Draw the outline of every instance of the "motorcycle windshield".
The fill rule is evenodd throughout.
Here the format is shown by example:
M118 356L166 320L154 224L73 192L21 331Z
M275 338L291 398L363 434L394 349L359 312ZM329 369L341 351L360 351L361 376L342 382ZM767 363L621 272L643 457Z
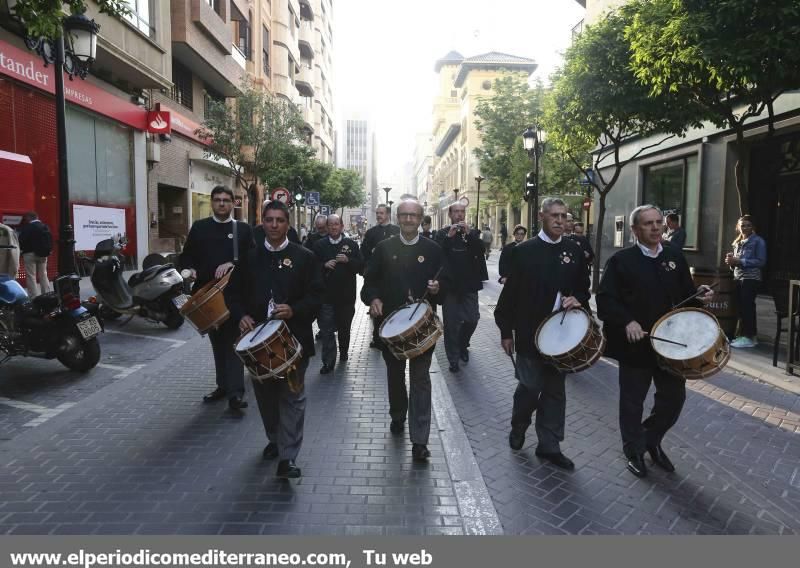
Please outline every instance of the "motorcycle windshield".
M0 303L10 304L23 303L28 300L28 296L26 292L19 283L8 275L0 274Z
M95 265L93 272L91 276L91 281L95 290L106 303L113 308L118 309L126 309L133 306L133 300L128 285L124 282L121 268L114 271L113 262L106 262L98 261Z

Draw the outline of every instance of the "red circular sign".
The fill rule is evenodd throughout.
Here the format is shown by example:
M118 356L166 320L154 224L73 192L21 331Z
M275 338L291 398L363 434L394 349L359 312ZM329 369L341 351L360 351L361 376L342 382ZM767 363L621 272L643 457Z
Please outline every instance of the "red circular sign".
M582 205L583 205L583 209L587 210L590 209L591 205L591 199L587 198L585 198Z
M285 204L289 204L291 197L290 192L286 188L278 187L271 192L271 196L272 200L279 201Z

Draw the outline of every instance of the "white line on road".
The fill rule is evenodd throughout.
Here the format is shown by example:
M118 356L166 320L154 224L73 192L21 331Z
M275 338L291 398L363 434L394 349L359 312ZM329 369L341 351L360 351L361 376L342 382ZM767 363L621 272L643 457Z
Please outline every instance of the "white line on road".
M140 338L145 339L162 341L172 343L172 347L175 348L179 347L185 344L187 341L146 335L119 331L106 329L105 333L117 334Z
M40 415L38 417L24 424L23 427L34 427L43 423L67 409L75 405L74 402L63 403L55 408L50 408L39 405L18 400L11 399L4 397L0 397L0 404L1 404Z
M102 363L98 363L97 367L107 369L119 371L119 373L113 376L116 378L124 378L137 371L145 367L145 364L137 364L130 367L126 367Z

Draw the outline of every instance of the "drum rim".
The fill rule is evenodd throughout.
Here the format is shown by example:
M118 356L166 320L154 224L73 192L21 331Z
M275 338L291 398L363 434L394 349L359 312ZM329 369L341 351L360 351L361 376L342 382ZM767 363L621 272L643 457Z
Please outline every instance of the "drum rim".
M198 310L208 302L215 298L218 293L223 291L228 284L231 276L231 272L227 272L221 279L209 281L195 293L190 298L185 305L180 308L179 312L186 317ZM215 289L212 293L208 292Z
M244 338L253 333L257 331L259 327L264 323L262 322L255 325L254 328L240 335L236 341L234 345L234 351L239 352L245 352L248 350L243 350L241 351L237 349L239 344ZM288 331L288 325L282 320L273 320L268 323L277 323L279 330L282 327L286 327Z
M378 331L378 334L380 338L387 341L393 338L405 338L405 334L412 331L416 331L417 325L426 320L425 314L434 312L430 304L427 300L419 300L421 301L409 302L395 309L382 321ZM383 329L392 317L405 308L417 303L425 304L426 310L418 322L407 329L403 333L390 336L383 336Z
M709 311L702 308L692 306L688 307L679 308L669 311L656 321L650 329L651 336L660 324L670 316L682 312L700 312L711 317L716 324L721 337L724 338L723 343L728 343L727 337L721 327L718 320L714 314ZM702 357L708 351L715 347L719 341L719 337L706 351L685 359L676 359L660 354L655 345L655 340L648 336L651 347L656 356L669 361L679 362L693 360Z
M546 355L539 349L538 342L540 334L543 330L545 324L551 320L554 320L559 314L563 316L563 310L558 310L550 314L541 321L537 329L534 339L534 343L537 350L542 355L548 357L557 357L561 355L565 355L566 353L558 355ZM582 307L580 308L576 308L572 310L566 310L571 311L582 312L586 317L589 324L586 332L583 337L572 349L576 348L584 343L587 337L591 335L593 316Z

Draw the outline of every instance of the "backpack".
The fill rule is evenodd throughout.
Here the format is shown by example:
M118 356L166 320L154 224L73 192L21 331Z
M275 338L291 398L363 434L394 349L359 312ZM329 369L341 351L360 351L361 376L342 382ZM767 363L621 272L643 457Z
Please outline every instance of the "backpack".
M43 223L39 223L40 227L39 228L38 242L34 253L39 257L47 257L52 253L53 243L52 236L48 226Z

